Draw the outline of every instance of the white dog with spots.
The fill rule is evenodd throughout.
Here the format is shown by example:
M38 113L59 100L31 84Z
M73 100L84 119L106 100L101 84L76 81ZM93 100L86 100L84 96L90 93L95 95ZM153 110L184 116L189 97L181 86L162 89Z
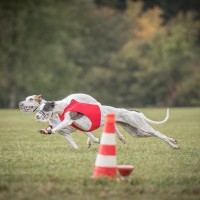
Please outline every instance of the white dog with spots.
M31 112L38 111L40 105L46 102L46 100L44 100L42 95L30 95L32 96L28 96L25 100L20 102L19 104L19 108L22 112L27 113ZM99 104L96 99L86 94L78 93L77 94L73 94L66 97L64 100L66 104L70 104L71 100L74 99L80 102L85 102L93 104ZM59 130L58 133L64 136L74 149L78 149L78 147L71 135L71 133L77 130L77 129L71 126L66 126ZM49 125L47 128L47 130L54 128L61 123L61 122L57 115L53 115L55 116L50 117L48 121ZM92 141L96 143L99 143L99 139L95 137L89 132L84 132L88 137L87 144L89 148L90 146ZM85 121L85 119L81 119L84 121Z

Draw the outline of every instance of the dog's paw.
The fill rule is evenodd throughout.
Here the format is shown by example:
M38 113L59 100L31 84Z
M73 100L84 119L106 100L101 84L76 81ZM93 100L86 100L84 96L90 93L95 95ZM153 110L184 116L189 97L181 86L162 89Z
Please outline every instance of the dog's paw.
M126 140L123 138L119 138L122 143L126 144Z
M78 150L79 150L78 146L72 146L73 149Z
M91 148L90 147L92 143L90 142L93 142L89 139L91 138L87 138L87 148Z
M170 140L173 144L177 145L178 143L178 141L176 139L172 138L172 140Z
M173 145L172 148L177 150L181 148L180 147L179 145Z
M87 148L90 148L91 146L91 142L87 143Z
M40 129L39 131L41 134L48 135L48 131L45 129Z

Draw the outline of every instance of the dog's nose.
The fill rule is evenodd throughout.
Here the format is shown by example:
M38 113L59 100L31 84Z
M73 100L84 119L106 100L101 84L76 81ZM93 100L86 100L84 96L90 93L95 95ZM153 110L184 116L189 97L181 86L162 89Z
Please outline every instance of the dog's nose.
M36 115L36 119L40 119L40 116L38 115Z
M19 107L22 107L24 105L21 101L19 104Z

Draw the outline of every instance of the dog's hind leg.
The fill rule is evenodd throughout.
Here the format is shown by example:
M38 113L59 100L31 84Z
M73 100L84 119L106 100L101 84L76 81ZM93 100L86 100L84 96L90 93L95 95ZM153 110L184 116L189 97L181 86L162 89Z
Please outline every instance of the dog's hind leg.
M118 124L128 133L132 136L137 137L151 137L152 135L147 132L143 131L141 131L138 129L126 123L122 122L117 122L117 124Z
M123 136L120 132L116 125L115 126L116 133L121 142L125 144L126 142L125 138Z
M92 143L92 140L94 142L94 138L96 142L95 143L100 143L100 139L96 138L91 134L91 135L88 135L87 144L87 146L89 149ZM116 125L115 126L116 133L118 137L120 140L121 141L125 144L126 142L125 138L123 136L120 132ZM92 135L93 139L91 139L91 137Z
M166 136L170 142L177 145L178 143L178 141L176 139Z
M89 149L91 145L93 140L95 139L96 142L94 143L100 143L100 141L97 137L96 139L92 134L90 135L88 135L87 142L87 146ZM126 141L123 136L120 132L116 125L115 124L116 135L117 133L118 137L120 140L121 141L122 141L125 145ZM93 136L93 139L91 139L91 136ZM85 134L87 134L86 132Z
M87 141L87 146L89 149L92 143L92 141L88 136Z
M152 135L161 139L164 141L170 146L174 149L178 149L181 148L177 145L177 141L175 139L167 137L167 136L163 134L158 131L153 131L155 132L151 133Z

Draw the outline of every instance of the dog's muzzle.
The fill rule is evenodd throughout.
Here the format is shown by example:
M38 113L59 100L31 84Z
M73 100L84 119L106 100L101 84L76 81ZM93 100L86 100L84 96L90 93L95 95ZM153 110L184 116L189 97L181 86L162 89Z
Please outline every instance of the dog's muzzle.
M39 104L34 103L36 102L31 102L23 101L19 103L19 107L20 111L26 113L33 112L38 108Z
M53 112L51 112L39 111L35 116L36 121L45 123L49 121L50 117L51 117Z

